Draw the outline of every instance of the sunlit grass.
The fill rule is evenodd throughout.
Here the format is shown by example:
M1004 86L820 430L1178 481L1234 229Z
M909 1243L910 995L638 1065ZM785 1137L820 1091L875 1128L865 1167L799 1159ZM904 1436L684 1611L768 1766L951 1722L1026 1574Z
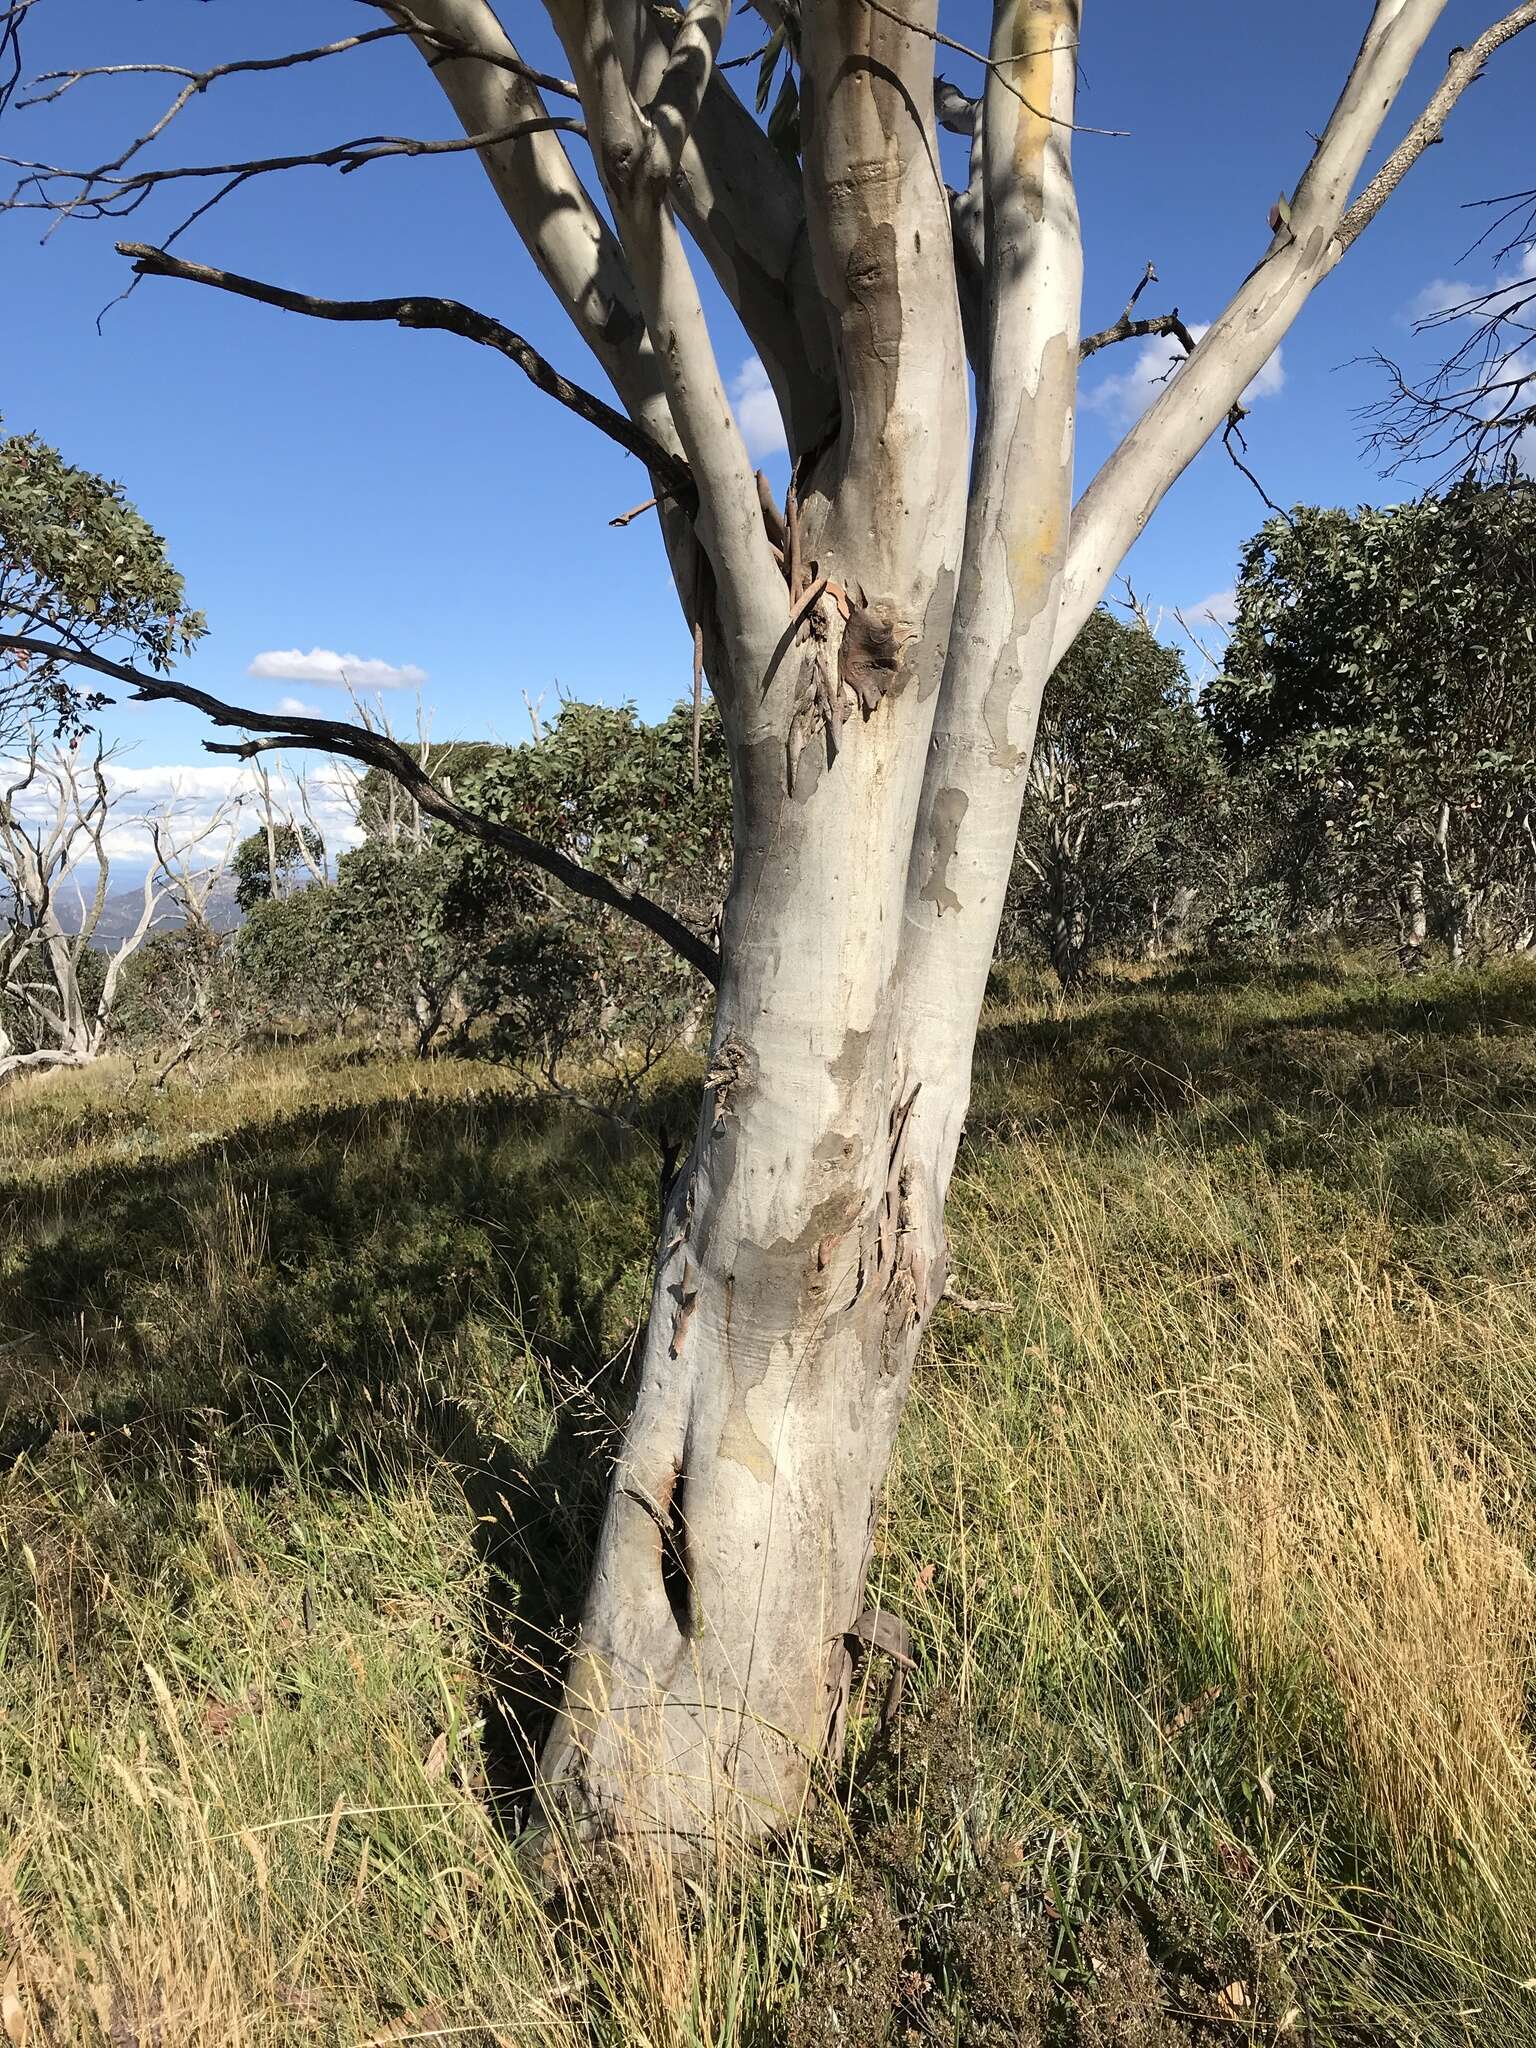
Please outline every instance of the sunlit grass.
M148 1097L115 1071L0 1094L0 1975L8 2041L126 2045L391 2040L814 2044L900 2040L1148 2048L1231 2039L1359 2044L1536 2042L1536 1788L1530 1733L1536 1618L1536 978L1528 970L1407 985L1310 969L1249 981L1134 976L1065 1005L1025 983L998 991L953 1203L952 1246L962 1289L1007 1313L940 1312L901 1439L875 1569L881 1599L910 1623L918 1666L889 1735L865 1720L856 1776L827 1786L790 1839L683 1873L598 1865L513 1825L520 1754L497 1705L553 1663L581 1572L629 1342L644 1304L657 1163L645 1144L517 1099L491 1069L292 1048L247 1057L209 1086Z

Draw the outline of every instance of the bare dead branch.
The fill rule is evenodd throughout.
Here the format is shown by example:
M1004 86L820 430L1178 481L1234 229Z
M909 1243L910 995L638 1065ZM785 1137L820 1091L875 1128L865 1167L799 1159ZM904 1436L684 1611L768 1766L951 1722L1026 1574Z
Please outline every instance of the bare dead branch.
M1398 363L1380 352L1368 359L1388 378L1387 396L1359 409L1359 417L1370 424L1367 445L1391 475L1419 461L1437 463L1436 483L1443 483L1466 470L1482 475L1495 474L1536 419L1536 282L1525 275L1496 281L1434 311L1415 322L1415 333L1431 336L1459 332L1460 339L1434 370L1414 381ZM1473 246L1475 250L1521 213L1520 231L1493 254L1495 263L1519 249L1524 256L1536 238L1536 204L1524 193L1489 202L1504 209L1495 223Z
M234 60L200 71L166 62L142 62L83 67L42 73L32 80L33 92L17 102L18 109L50 104L87 79L133 75L175 76L187 81L166 113L143 135L136 139L118 165L156 138L189 100L217 81L228 76L292 68L409 32L402 27L392 26L370 30L309 49L269 57ZM53 88L45 93L34 89L42 86Z
M20 35L22 22L37 0L12 0L12 4L0 9L0 113L6 109L20 81L22 70Z
M1241 423L1248 415L1248 410L1239 401L1233 403L1227 416L1222 436L1222 445L1234 465L1253 486L1270 512L1279 516L1294 528L1295 523L1290 514L1271 498L1252 469L1241 457L1247 453L1247 441L1241 430Z
M1508 226L1510 221L1519 217L1521 223L1514 233L1493 251L1493 261L1498 262L1536 238L1536 188L1494 196L1469 203L1472 208L1485 209L1497 207L1501 210L1462 256L1462 262Z
M319 151L208 165L177 165L122 175L109 164L85 171L3 155L0 161L24 173L5 204L7 209L50 211L63 217L78 214L85 218L120 218L136 210L153 190L167 183L218 178L228 180L226 191L253 178L301 168L337 168L344 176L374 161L396 157L416 158L480 150L543 132L558 131L586 135L585 124L576 116L543 114L483 134L433 139L382 135L360 137ZM80 188L70 197L53 195L49 188L60 181ZM22 198L30 190L36 197Z
M338 322L393 322L407 329L436 329L457 334L492 349L514 363L540 389L643 462L661 487L658 493L689 509L697 500L689 464L665 449L640 427L596 395L566 379L522 338L494 319L456 301L426 296L353 301L323 299L173 256L149 244L118 243L118 252L131 260L136 275L176 278L222 290L287 311Z
M1126 340L1158 335L1177 339L1187 356L1193 354L1196 342L1176 308L1164 315L1135 317L1134 309L1145 287L1158 280L1155 265L1149 261L1122 314L1116 322L1102 330L1081 338L1079 345L1079 357L1084 360L1104 348Z
M1015 1303L1010 1300L972 1297L960 1292L950 1275L939 1298L944 1303L965 1314L980 1315L1009 1315L1015 1312Z
M1127 611L1135 621L1139 629L1154 638L1156 633L1146 600L1137 592L1128 574L1122 571L1116 579L1126 594L1122 597L1112 597L1107 600ZM1159 623L1162 615L1159 607Z
M425 813L456 829L531 863L578 896L614 911L647 929L717 987L721 965L715 949L673 914L638 891L629 890L515 828L466 809L433 780L416 757L388 735L365 727L314 716L278 715L232 705L189 684L149 674L91 651L60 642L0 633L0 648L85 667L130 689L138 702L177 702L199 711L217 726L262 736L233 743L203 742L207 751L248 760L280 748L330 752L380 769L400 782Z
M22 107L48 104L90 77L163 74L186 81L164 113L115 157L88 173L4 158L31 174L20 181L8 205L53 211L58 221L79 210L88 217L119 216L136 208L148 190L170 178L228 176L230 183L173 232L172 241L213 204L251 177L298 166L302 159L259 160L244 166L191 168L118 177L129 162L162 134L191 100L225 77L283 70L329 58L388 38L409 36L437 51L434 64L465 54L468 46L421 21L405 6L389 4L390 25L308 49L268 57L235 60L200 71L168 63L136 63L80 68L42 74L33 84L51 84L54 89L19 102ZM372 137L312 159L348 172L381 155L418 155L473 147L483 138L470 137L445 144L418 144L404 138ZM510 70L541 89L576 99L575 83L524 64L514 53L476 50L485 62ZM0 107L9 98L19 74L19 54L15 50L15 24L32 0L25 0L0 19L0 55L11 49L17 70L0 91ZM79 183L81 189L70 198L54 198L46 189L55 178ZM584 132L578 118L545 116L537 115L552 128ZM539 132L526 120L509 132ZM28 202L19 196L31 185L38 197ZM98 199L95 188L103 183L113 190ZM385 0L366 0L366 4L383 5Z
M1397 362L1381 353L1367 359L1388 376L1388 396L1359 409L1359 417L1370 425L1366 446L1383 460L1384 473L1392 475L1417 462L1435 464L1434 481L1438 487L1469 471L1485 476L1500 470L1523 434L1536 428L1536 372L1526 358L1524 340L1500 347L1485 332L1474 352L1470 342L1426 377L1414 382Z
M1183 610L1176 606L1171 614L1189 644L1211 670L1216 671L1222 668L1222 659L1191 625ZM1205 616L1209 625L1220 631L1218 624L1207 611Z
M628 510L609 519L609 526L615 528L624 528L648 511L655 509L660 502L659 498L653 496Z

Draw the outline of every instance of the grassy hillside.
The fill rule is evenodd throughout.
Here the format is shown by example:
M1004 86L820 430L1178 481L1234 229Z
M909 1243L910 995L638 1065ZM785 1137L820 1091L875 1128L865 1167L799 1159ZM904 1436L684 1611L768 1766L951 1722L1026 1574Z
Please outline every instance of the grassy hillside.
M1233 2042L1536 2043L1536 1782L1530 1750L1536 1602L1536 973L1519 970L1401 984L1328 968L1238 980L1185 972L1112 985L1063 1007L1023 984L993 1003L951 1224L959 1286L1008 1312L940 1311L901 1442L876 1564L881 1602L908 1618L919 1665L888 1729L878 1726L887 1670L869 1669L859 1755L771 1850L665 1883L518 1833L516 1787L582 1575L646 1283L658 1158L642 1141L514 1095L492 1070L449 1061L427 1069L326 1046L248 1057L217 1085L147 1099L113 1071L0 1093L0 1999L7 2042L169 2048L276 2042L955 2044L1138 2048ZM658 1124L686 1122L687 1079L654 1103Z

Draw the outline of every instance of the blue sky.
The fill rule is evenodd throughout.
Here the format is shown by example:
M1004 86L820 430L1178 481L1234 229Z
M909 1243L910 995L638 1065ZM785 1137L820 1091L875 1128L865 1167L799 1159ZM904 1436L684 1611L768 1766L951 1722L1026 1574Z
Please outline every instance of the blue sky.
M183 187L119 223L66 222L44 247L37 214L0 219L10 309L0 361L0 406L10 430L35 429L76 461L118 477L167 539L213 631L183 673L208 688L266 707L288 697L337 713L345 700L317 674L285 675L284 651L333 650L420 675L436 736L525 733L524 695L632 698L653 714L687 691L690 654L649 520L614 531L607 520L648 493L639 466L544 399L500 359L453 337L315 323L169 281L148 281L95 325L126 277L113 238L160 240L189 205ZM1370 10L1365 0L1303 0L1283 10L1229 0L1185 0L1173 11L1130 0L1092 0L1085 19L1083 120L1130 136L1078 138L1090 326L1114 319L1149 258L1161 274L1144 305L1209 321L1264 247L1270 202L1294 184ZM1487 280L1486 262L1453 267L1482 224L1466 204L1532 181L1526 147L1536 80L1536 33L1505 51L1455 114L1446 146L1431 151L1293 329L1249 421L1252 462L1275 499L1350 503L1405 494L1371 467L1354 413L1380 386L1358 359L1377 347L1415 355L1407 317L1434 279ZM255 182L191 229L181 253L330 296L447 293L502 318L581 381L601 382L518 246L473 160L382 162L345 177L315 168ZM307 148L369 133L450 134L449 115L424 67L402 44L388 43L305 69L225 82L187 108L154 160L205 161ZM265 0L258 9L183 0L42 0L28 25L27 70L157 60L196 65L294 48L376 24L372 11L344 0ZM1264 508L1219 450L1207 451L1173 493L1129 564L1137 589L1156 606L1195 605L1232 584L1237 553ZM151 120L169 96L166 79L87 80L54 107L6 119L7 151L62 162L100 161ZM1079 453L1085 479L1126 422L1147 369L1132 346L1099 356L1086 370ZM194 714L158 707L114 715L141 768L196 761L203 727ZM1491 0L1452 0L1387 138L1423 103L1453 44L1470 41L1495 11ZM510 26L534 61L557 61L532 0L503 0ZM941 26L961 42L985 40L981 0L947 0ZM711 294L726 371L751 379L746 342ZM761 400L745 408L772 475L783 476ZM945 52L941 69L969 86L974 66ZM757 41L751 16L732 28L733 51ZM415 716L409 688L391 703L402 724Z

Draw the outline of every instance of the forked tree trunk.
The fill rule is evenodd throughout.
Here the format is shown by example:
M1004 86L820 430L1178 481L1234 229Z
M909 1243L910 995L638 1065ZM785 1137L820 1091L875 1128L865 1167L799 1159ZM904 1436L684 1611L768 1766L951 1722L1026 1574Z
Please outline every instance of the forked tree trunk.
M541 1798L583 1820L673 1842L792 1817L839 1716L885 1474L921 1338L945 1280L944 1206L968 1101L972 1055L1045 682L1159 497L1267 359L1307 295L1347 246L1343 212L1368 141L1438 8L1437 0L1385 0L1272 250L1075 509L1070 500L1082 258L1070 159L1080 0L997 0L968 217L985 285L962 325L931 108L931 44L906 11L819 0L800 9L806 225L838 386L831 434L791 428L798 449L779 572L671 218L645 189L646 166L676 164L674 109L688 88L677 57L709 3L694 7L664 74L636 53L633 12L554 0L654 356L632 370L632 410L645 411L656 374L698 487L707 581L692 580L669 527L681 589L696 596L733 768L735 864L722 937L717 1021L699 1134L668 1208L635 1413L620 1456L563 1708L541 1763ZM695 233L718 233L709 178L682 155ZM974 437L967 436L966 339L978 392ZM781 399L796 421L795 386L780 364Z
M1305 303L1424 150L1491 52L1536 19L1529 0L1458 52L1419 118L1354 198L1367 153L1446 0L1375 0L1349 77L1255 267L1073 506L1071 498L1081 259L1070 157L1082 0L995 0L982 107L940 82L945 125L972 137L967 190L947 191L935 115L937 0L756 0L795 51L800 81L799 149L776 147L714 68L729 0L662 9L641 0L545 0L574 83L524 64L493 0L380 0L415 39L534 263L611 382L624 414L569 384L499 324L442 300L325 302L130 244L141 270L193 279L320 317L446 326L492 344L648 465L670 569L716 697L732 763L734 856L704 1114L667 1214L636 1409L618 1466L566 1699L541 1768L545 1803L671 1841L708 1829L759 1827L793 1811L838 1714L882 1485L917 1349L944 1277L943 1210L966 1108L975 1033L1013 855L1041 690L1163 495L1238 403ZM782 516L753 472L712 344L681 227L727 297L772 381L794 461ZM248 731L389 766L433 815L486 833L399 750L332 720L251 712L108 662L145 699L178 698ZM586 895L628 911L709 972L710 948L666 914L515 833L517 850ZM539 90L576 95L606 207L586 187ZM1094 346L1150 330L1188 335L1174 315L1139 323L1130 309ZM1168 36L1209 37L1168 8Z
M952 278L922 259L923 239L948 236L947 201L927 159L900 140L913 94L927 88L925 43L867 10L828 8L806 19L806 78L832 79L832 104L808 106L807 171L835 195L814 254L842 326L872 344L844 352L843 433L803 481L794 510L788 617L766 667L722 679L730 622L717 625L714 679L733 753L736 855L721 944L724 967L699 1134L668 1208L635 1415L619 1460L563 1715L540 1767L545 1799L673 1839L792 1816L840 1713L883 1483L921 1337L945 1282L944 1202L968 1099L972 1048L1013 852L1040 694L1050 667L1069 507L1080 254L1069 164L1076 5L1031 8L1032 56L1009 64L987 103L988 140L1017 164L1011 194L993 209L999 280L987 317L1012 316L1019 357L996 364L980 409L974 473L968 477L964 340ZM863 61L838 65L853 19ZM1016 49L1012 10L1004 10L1003 55Z
M544 1787L579 1788L579 1802L682 1836L729 1818L767 1823L792 1810L836 1713L871 1546L877 1500L922 1332L944 1280L936 1132L963 1114L963 1099L920 1126L916 1115L955 1079L915 1068L897 1034L902 1005L901 915L871 905L900 906L942 638L908 641L905 663L872 716L850 708L834 770L826 770L827 730L801 751L791 794L783 742L762 745L749 768L743 817L723 939L725 964L696 1140L667 1205L637 1405L612 1490L564 1723L543 1762ZM752 775L778 786L778 802L764 805Z

